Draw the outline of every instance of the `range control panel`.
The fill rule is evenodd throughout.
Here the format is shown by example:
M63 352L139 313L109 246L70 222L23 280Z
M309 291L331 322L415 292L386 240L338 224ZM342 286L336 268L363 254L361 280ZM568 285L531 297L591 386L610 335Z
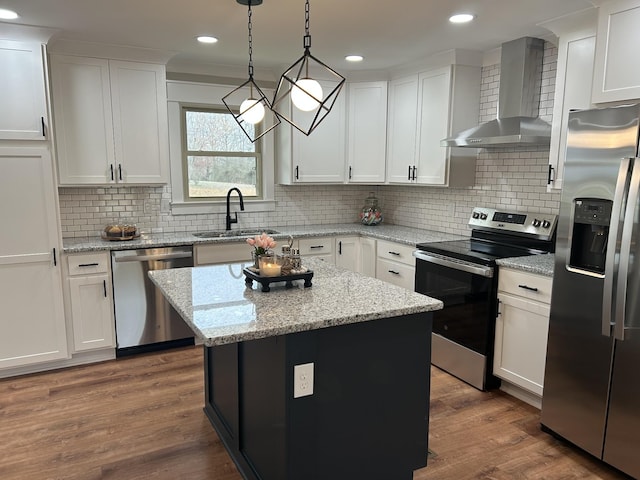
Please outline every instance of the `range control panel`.
M555 230L557 221L557 215L541 213L528 213L499 211L495 209L480 207L475 207L472 212L471 217L468 223L471 228L498 231L526 236L531 236L543 240L550 240Z

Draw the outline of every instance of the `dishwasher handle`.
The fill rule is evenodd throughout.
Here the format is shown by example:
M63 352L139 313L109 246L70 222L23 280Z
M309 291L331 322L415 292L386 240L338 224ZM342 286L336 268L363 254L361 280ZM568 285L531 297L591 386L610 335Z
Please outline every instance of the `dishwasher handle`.
M194 255L190 252L180 252L176 253L163 254L151 255L135 255L119 257L120 256L115 257L115 262L133 262L156 261L164 261L176 259L188 258L192 258Z

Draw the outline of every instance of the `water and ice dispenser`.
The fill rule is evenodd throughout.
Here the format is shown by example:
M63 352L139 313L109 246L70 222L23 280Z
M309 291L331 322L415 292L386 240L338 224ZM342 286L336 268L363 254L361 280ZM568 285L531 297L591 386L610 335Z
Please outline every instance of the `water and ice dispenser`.
M574 199L574 210L570 251L569 266L577 269L604 275L607 242L609 234L613 201L607 200L586 198Z

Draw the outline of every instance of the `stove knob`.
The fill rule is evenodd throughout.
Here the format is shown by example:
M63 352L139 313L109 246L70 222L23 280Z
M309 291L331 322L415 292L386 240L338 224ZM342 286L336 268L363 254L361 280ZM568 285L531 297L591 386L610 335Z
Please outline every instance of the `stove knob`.
M477 212L475 210L472 214L472 218L474 219L478 219L480 216L481 215Z
M547 220L543 220L542 225L542 227L546 229L550 228L551 223Z
M481 213L480 215L480 219L482 220L486 220L487 218L487 214L485 213Z
M534 219L532 223L533 226L536 227L540 227L542 223L539 219Z

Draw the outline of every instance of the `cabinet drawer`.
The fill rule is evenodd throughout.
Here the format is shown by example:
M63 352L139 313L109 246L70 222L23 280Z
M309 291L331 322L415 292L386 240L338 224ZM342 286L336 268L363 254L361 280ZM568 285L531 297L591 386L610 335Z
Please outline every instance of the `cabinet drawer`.
M415 267L395 262L380 258L378 257L376 265L376 278L413 291L415 282Z
M333 247L334 241L333 237L320 237L316 238L307 238L299 240L300 256L309 255L328 255L333 253Z
M551 297L552 278L550 277L509 269L499 268L498 289L499 291L549 304Z
M378 240L377 243L377 257L409 265L415 266L415 259L412 254L416 247L386 241Z
M110 258L109 253L102 253L73 254L67 256L69 276L103 273L107 273L109 269Z

